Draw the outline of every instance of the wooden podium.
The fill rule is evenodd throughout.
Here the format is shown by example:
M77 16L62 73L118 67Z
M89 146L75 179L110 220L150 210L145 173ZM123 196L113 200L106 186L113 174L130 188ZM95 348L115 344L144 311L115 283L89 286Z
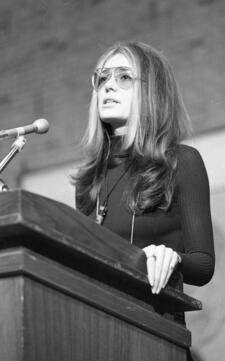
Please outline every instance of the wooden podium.
M146 275L145 257L144 252L126 241L68 206L41 196L22 190L13 190L0 193L0 361L155 361L186 361L186 351L191 342L191 337L182 320L183 312L201 309L200 302L184 294L175 288L179 287L179 276L172 279L173 287L168 286L159 296L151 294Z

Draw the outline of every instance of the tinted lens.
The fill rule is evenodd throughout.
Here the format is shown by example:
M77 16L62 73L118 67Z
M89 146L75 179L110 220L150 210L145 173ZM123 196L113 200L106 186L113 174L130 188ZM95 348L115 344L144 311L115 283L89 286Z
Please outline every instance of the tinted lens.
M117 82L117 83L120 87L124 89L128 89L132 86L134 77L133 76L131 71L129 70L122 70L118 68L118 69L115 70L115 78Z
M97 69L94 73L92 77L92 81L93 87L97 90L103 86L108 80L111 76L111 70L109 69Z

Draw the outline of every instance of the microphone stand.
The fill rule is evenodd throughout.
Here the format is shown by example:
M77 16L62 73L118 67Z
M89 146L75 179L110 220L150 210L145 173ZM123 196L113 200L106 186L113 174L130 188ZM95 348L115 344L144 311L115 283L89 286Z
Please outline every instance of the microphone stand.
M21 151L26 143L26 140L24 136L19 136L13 143L10 149L10 150L0 163L0 173L2 173L2 172L13 158L14 158L17 153ZM6 185L2 179L0 179L0 192L9 190L8 189L8 186Z

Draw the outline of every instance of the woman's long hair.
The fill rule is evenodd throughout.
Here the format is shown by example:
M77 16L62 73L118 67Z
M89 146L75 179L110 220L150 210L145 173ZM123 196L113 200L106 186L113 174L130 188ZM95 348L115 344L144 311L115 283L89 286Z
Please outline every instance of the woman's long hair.
M131 63L134 71L141 80L134 82L134 90L130 116L126 123L127 129L122 141L121 152L129 151L128 161L131 165L129 169L130 173L130 183L124 195L129 210L138 214L158 208L166 210L170 207L175 189L175 175L177 164L176 146L188 133L190 126L190 121L170 65L162 53L143 43L119 43L108 50L99 60L97 67L102 67L109 58L118 53L125 55ZM76 186L76 198L77 206L84 214L90 214L95 206L98 194L102 184L109 154L110 144L110 128L100 120L98 112L97 93L93 90L89 113L89 124L81 145L85 151L84 161L78 165L79 172L72 176L72 181Z

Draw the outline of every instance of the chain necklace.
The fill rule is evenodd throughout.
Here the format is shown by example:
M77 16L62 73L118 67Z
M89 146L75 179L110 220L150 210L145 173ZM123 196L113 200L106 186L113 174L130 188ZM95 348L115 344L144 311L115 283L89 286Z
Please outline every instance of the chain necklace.
M112 186L110 190L108 192L108 178L106 184L107 189L107 193L103 201L102 205L100 205L99 195L97 196L96 213L96 223L101 224L103 223L108 210L107 208L108 200L108 199L113 191L121 180L124 177L131 165L130 163L126 169L125 169Z

